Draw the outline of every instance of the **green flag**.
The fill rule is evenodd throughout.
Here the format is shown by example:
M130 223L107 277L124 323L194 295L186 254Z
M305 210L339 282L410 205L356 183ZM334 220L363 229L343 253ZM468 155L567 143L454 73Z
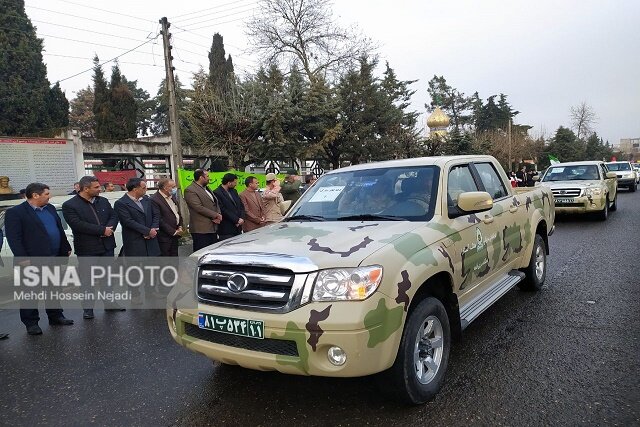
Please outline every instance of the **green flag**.
M556 157L550 154L548 155L550 162L550 164L553 165L560 163L559 159Z

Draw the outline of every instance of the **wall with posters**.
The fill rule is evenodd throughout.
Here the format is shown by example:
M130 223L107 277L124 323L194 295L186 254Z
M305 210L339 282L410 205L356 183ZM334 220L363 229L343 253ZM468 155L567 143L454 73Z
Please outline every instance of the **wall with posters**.
M238 183L235 189L239 192L243 191L246 187L244 183L245 179L249 176L253 176L257 178L259 183L259 188L264 188L266 185L266 174L243 172L234 170L230 170L227 172L209 172L210 181L209 186L213 191L221 184L223 176L227 173L232 173L238 176ZM193 182L194 170L178 169L179 180L178 180L181 191L184 192L184 189ZM282 181L286 174L278 174L277 177Z
M73 190L73 186L83 169L82 143L73 140L50 138L6 138L0 138L0 176L8 176L10 180L9 184L16 193L32 182L41 182L48 185L53 195L61 195L66 194Z

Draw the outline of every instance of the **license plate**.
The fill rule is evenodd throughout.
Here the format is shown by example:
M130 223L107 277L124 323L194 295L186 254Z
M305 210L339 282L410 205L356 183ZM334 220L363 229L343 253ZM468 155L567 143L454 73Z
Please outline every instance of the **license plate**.
M569 198L557 198L555 199L556 203L573 203L575 199Z
M234 335L243 336L251 338L262 339L264 338L264 326L263 321L242 319L216 315L205 313L199 313L198 318L198 325L201 329L205 329Z

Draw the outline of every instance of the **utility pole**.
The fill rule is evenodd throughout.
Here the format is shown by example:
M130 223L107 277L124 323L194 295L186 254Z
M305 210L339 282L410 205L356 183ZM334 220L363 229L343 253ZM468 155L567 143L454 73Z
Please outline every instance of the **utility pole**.
M169 122L171 142L171 155L170 159L172 176L179 190L177 194L180 213L185 223L188 223L188 210L184 201L183 194L184 188L181 188L179 180L178 169L183 165L182 152L182 146L176 101L175 81L173 72L174 68L172 63L173 57L171 54L172 47L170 43L171 34L169 32L170 24L165 16L159 21L162 27L161 33L163 41L166 76L166 83L169 100Z
M510 117L508 124L508 165L509 171L510 173L513 169L512 160L512 148L511 133L511 129L512 121Z

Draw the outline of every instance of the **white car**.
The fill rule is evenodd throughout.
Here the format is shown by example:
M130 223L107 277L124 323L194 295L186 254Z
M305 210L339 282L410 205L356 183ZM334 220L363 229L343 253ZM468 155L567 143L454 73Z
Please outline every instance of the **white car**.
M638 172L634 169L629 161L617 161L615 162L610 162L606 163L608 170L616 173L618 182L618 187L626 187L629 191L634 192L637 190L638 182Z

